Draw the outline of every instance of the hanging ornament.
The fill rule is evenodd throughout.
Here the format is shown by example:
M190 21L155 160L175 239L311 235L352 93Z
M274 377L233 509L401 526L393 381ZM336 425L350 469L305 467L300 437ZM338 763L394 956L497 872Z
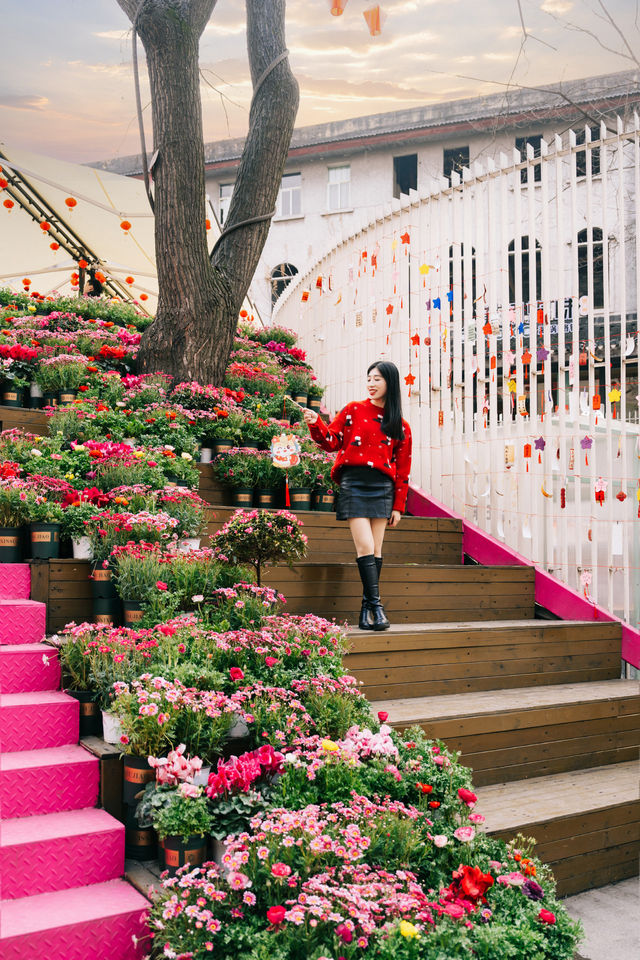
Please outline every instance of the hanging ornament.
M590 436L587 435L581 439L581 447L585 452L585 465L588 466L588 451L592 448L593 440Z
M8 198L3 201L3 205L9 212L14 206L14 201Z
M439 410L438 413L438 425L439 427L443 427L444 423L444 414L443 410Z
M619 502L623 503L626 499L627 495L623 489L621 489L616 493L616 498Z
M211 228L211 223L210 219L206 219L205 222L205 227L208 232Z
M145 301L148 299L148 295L144 293L141 293L139 297L139 298L141 301Z
M595 394L592 399L592 407L595 412L601 408L601 398L599 394Z
M51 229L51 225L50 223L46 221L42 221L39 225L41 230L46 233L47 232Z
M8 185L8 182L4 177L0 178L0 190L4 190Z
M77 206L77 200L71 196L66 198L65 199L65 203L70 212Z
M545 488L544 483L542 483L541 486L541 491L544 497L547 498L553 498L553 494L548 492Z
M587 355L586 351L581 351L579 354L579 365L584 367L587 363Z
M133 285L135 282L135 278L132 276L128 276L125 278L125 282L129 285Z
M566 505L566 489L565 487L561 487L560 492L560 503L561 509L565 509Z
M88 262L84 259L80 259L78 262L78 267L81 269L86 269L88 266Z
M120 222L120 227L124 232L128 234L131 229L132 225L131 224L128 220L124 220Z
M612 388L609 393L608 397L612 405L612 415L613 419L616 419L616 403L620 401L621 397L621 393L620 389L616 388Z
M367 24L371 36L376 36L380 35L382 27L382 13L379 5L376 5L362 12Z
M301 300L302 302L306 302L309 300L310 292L309 290L303 290L301 296Z
M507 469L510 469L513 465L515 461L515 446L512 444L506 444L504 452L504 462Z
M410 244L410 236L409 232L406 231L405 233L400 236L401 242L403 244Z
M50 247L53 251L57 251L60 247L60 244L54 241L50 243Z
M605 496L608 484L608 481L606 481L600 476L595 483L595 501L600 504L600 507L604 505Z
M573 470L575 465L575 452L573 447L569 448L568 467L571 470Z
M524 445L523 454L524 458L528 461L532 455L532 446L529 442ZM527 461L526 466L526 472L529 472L529 465Z
M328 0L330 12L332 16L337 17L342 15L347 4L349 0Z
M411 388L415 382L415 377L410 371L409 374L405 376L405 382L409 387L408 396L411 397Z

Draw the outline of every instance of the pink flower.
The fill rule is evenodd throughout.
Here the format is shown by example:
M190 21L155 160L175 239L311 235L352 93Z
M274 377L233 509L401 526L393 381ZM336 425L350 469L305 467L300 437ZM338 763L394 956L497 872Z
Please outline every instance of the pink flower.
M471 791L465 788L459 788L458 791L458 796L461 801L471 807L477 802L477 795Z
M460 905L456 903L449 903L444 906L444 912L453 918L458 919L462 917L465 913L464 908Z
M244 679L244 674L242 670L238 667L231 667L229 672L231 680L235 682L240 681Z
M190 783L185 782L180 785L179 790L181 795L186 798L197 798L200 793L200 789L197 785Z
M288 877L292 872L290 867L286 864L282 862L279 862L272 865L271 871L272 875L276 877Z
M161 591L165 591L168 589L167 584L161 581L157 581L156 584L157 589Z
M378 719L381 724L385 724L388 719L388 712L384 711L379 711L377 714Z
M286 908L282 906L273 906L267 910L267 918L271 924L278 925L285 921Z
M277 658L271 656L267 656L266 658L265 656L265 663L267 667L271 668L275 666L278 662Z
M474 826L468 826L466 827L460 827L455 830L453 836L461 842L469 842L473 840L476 832Z
M442 848L447 845L448 839L446 835L435 835L433 838L434 845L439 848Z
M545 909L541 909L538 915L538 919L543 923L547 924L552 925L556 923L556 917L552 912Z

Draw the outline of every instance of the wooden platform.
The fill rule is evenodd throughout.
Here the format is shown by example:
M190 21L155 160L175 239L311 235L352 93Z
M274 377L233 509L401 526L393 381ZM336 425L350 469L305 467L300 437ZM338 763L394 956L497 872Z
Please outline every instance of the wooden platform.
M561 897L637 875L640 850L640 795L639 788L640 766L636 760L609 766L598 767L516 782L494 784L479 788L476 810L487 817L483 829L507 841L519 832L537 839L536 853L553 868Z

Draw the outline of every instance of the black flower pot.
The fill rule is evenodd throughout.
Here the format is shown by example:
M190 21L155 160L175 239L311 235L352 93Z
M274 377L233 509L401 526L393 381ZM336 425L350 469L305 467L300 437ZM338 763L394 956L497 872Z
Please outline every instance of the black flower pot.
M59 405L63 406L70 405L74 402L77 394L77 390L68 389L64 389L59 391L58 397Z
M307 405L307 399L308 397L306 393L293 393L293 400L300 405L304 407Z
M24 405L25 394L23 389L10 385L5 385L2 392L2 405L10 407L23 407Z
M149 766L147 758L124 754L123 759L123 802L135 810L137 803L137 794L144 791L146 784L155 780L155 769Z
M44 392L42 404L44 406L58 406L58 392Z
M318 413L320 412L321 404L321 398L315 398L308 398L308 407L312 410Z
M332 512L334 508L335 496L333 490L319 490L315 492L313 499L313 510L321 512Z
M168 870L170 875L174 876L178 868L188 863L193 867L199 866L204 862L206 855L207 838L203 836L190 836L185 844L179 836L166 836L163 841L161 849L164 855L164 868Z
M22 559L22 528L16 527L7 527L5 528L0 528L0 563L19 563Z
M228 453L235 445L234 441L225 439L214 439L211 441L214 454L217 455Z
M91 582L92 588L92 595L94 599L102 598L109 599L118 599L118 595L112 577L112 569L95 565L92 571L92 578Z
M102 732L102 722L101 713L96 699L96 695L94 691L72 690L64 691L70 696L79 701L80 706L79 717L79 737L97 736L101 736Z
M140 861L149 861L155 858L157 850L157 836L153 827L140 826L135 813L138 801L134 801L132 805L125 807L125 857Z
M94 622L106 624L113 626L119 625L121 617L121 604L119 599L116 595L115 597L94 597L92 607Z
M253 500L253 488L235 487L232 490L232 497L233 505L239 507L251 507Z
M311 500L312 490L309 488L290 488L290 501L292 510L311 510Z
M128 601L123 601L123 615L124 625L127 627L135 627L144 616L144 612L142 604L138 602Z
M58 559L60 551L60 523L52 523L36 522L30 524L31 556L34 559Z
M256 506L264 508L271 508L275 506L276 494L272 489L262 488L257 488L255 498Z

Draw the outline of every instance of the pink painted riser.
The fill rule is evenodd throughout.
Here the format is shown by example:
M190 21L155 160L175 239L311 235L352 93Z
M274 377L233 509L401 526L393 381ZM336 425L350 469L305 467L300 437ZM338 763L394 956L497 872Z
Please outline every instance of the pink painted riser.
M148 906L147 900L125 881L113 880L105 883L24 898L0 903L3 919L0 952L2 960L95 960L138 960L148 950L149 940L133 945L132 936L144 937L146 932L144 920Z
M560 618L621 623L622 637L621 658L640 669L640 630L621 620L603 608L589 601L574 590L544 571L535 568L535 601ZM463 522L463 551L480 563L487 565L532 565L526 558L465 520L416 486L410 485L407 507L414 516L453 518Z
M27 564L10 564L0 563L0 599L28 599L30 595L30 566Z
M79 735L79 704L77 700L60 692L50 691L28 693L10 694L0 696L0 749L4 752L26 751L77 743Z
M0 644L20 644L41 642L44 637L46 630L46 604L24 599L5 599L0 601Z
M0 898L8 900L110 880L122 876L124 859L124 826L103 810L89 809L2 821L0 839Z
M100 777L98 760L81 746L70 745L63 747L9 754L0 757L0 816L5 819L68 810L75 810L93 806L97 803Z
M0 647L0 693L5 694L32 691L58 690L60 685L60 668L58 651L46 644L24 644L22 645L9 645Z

